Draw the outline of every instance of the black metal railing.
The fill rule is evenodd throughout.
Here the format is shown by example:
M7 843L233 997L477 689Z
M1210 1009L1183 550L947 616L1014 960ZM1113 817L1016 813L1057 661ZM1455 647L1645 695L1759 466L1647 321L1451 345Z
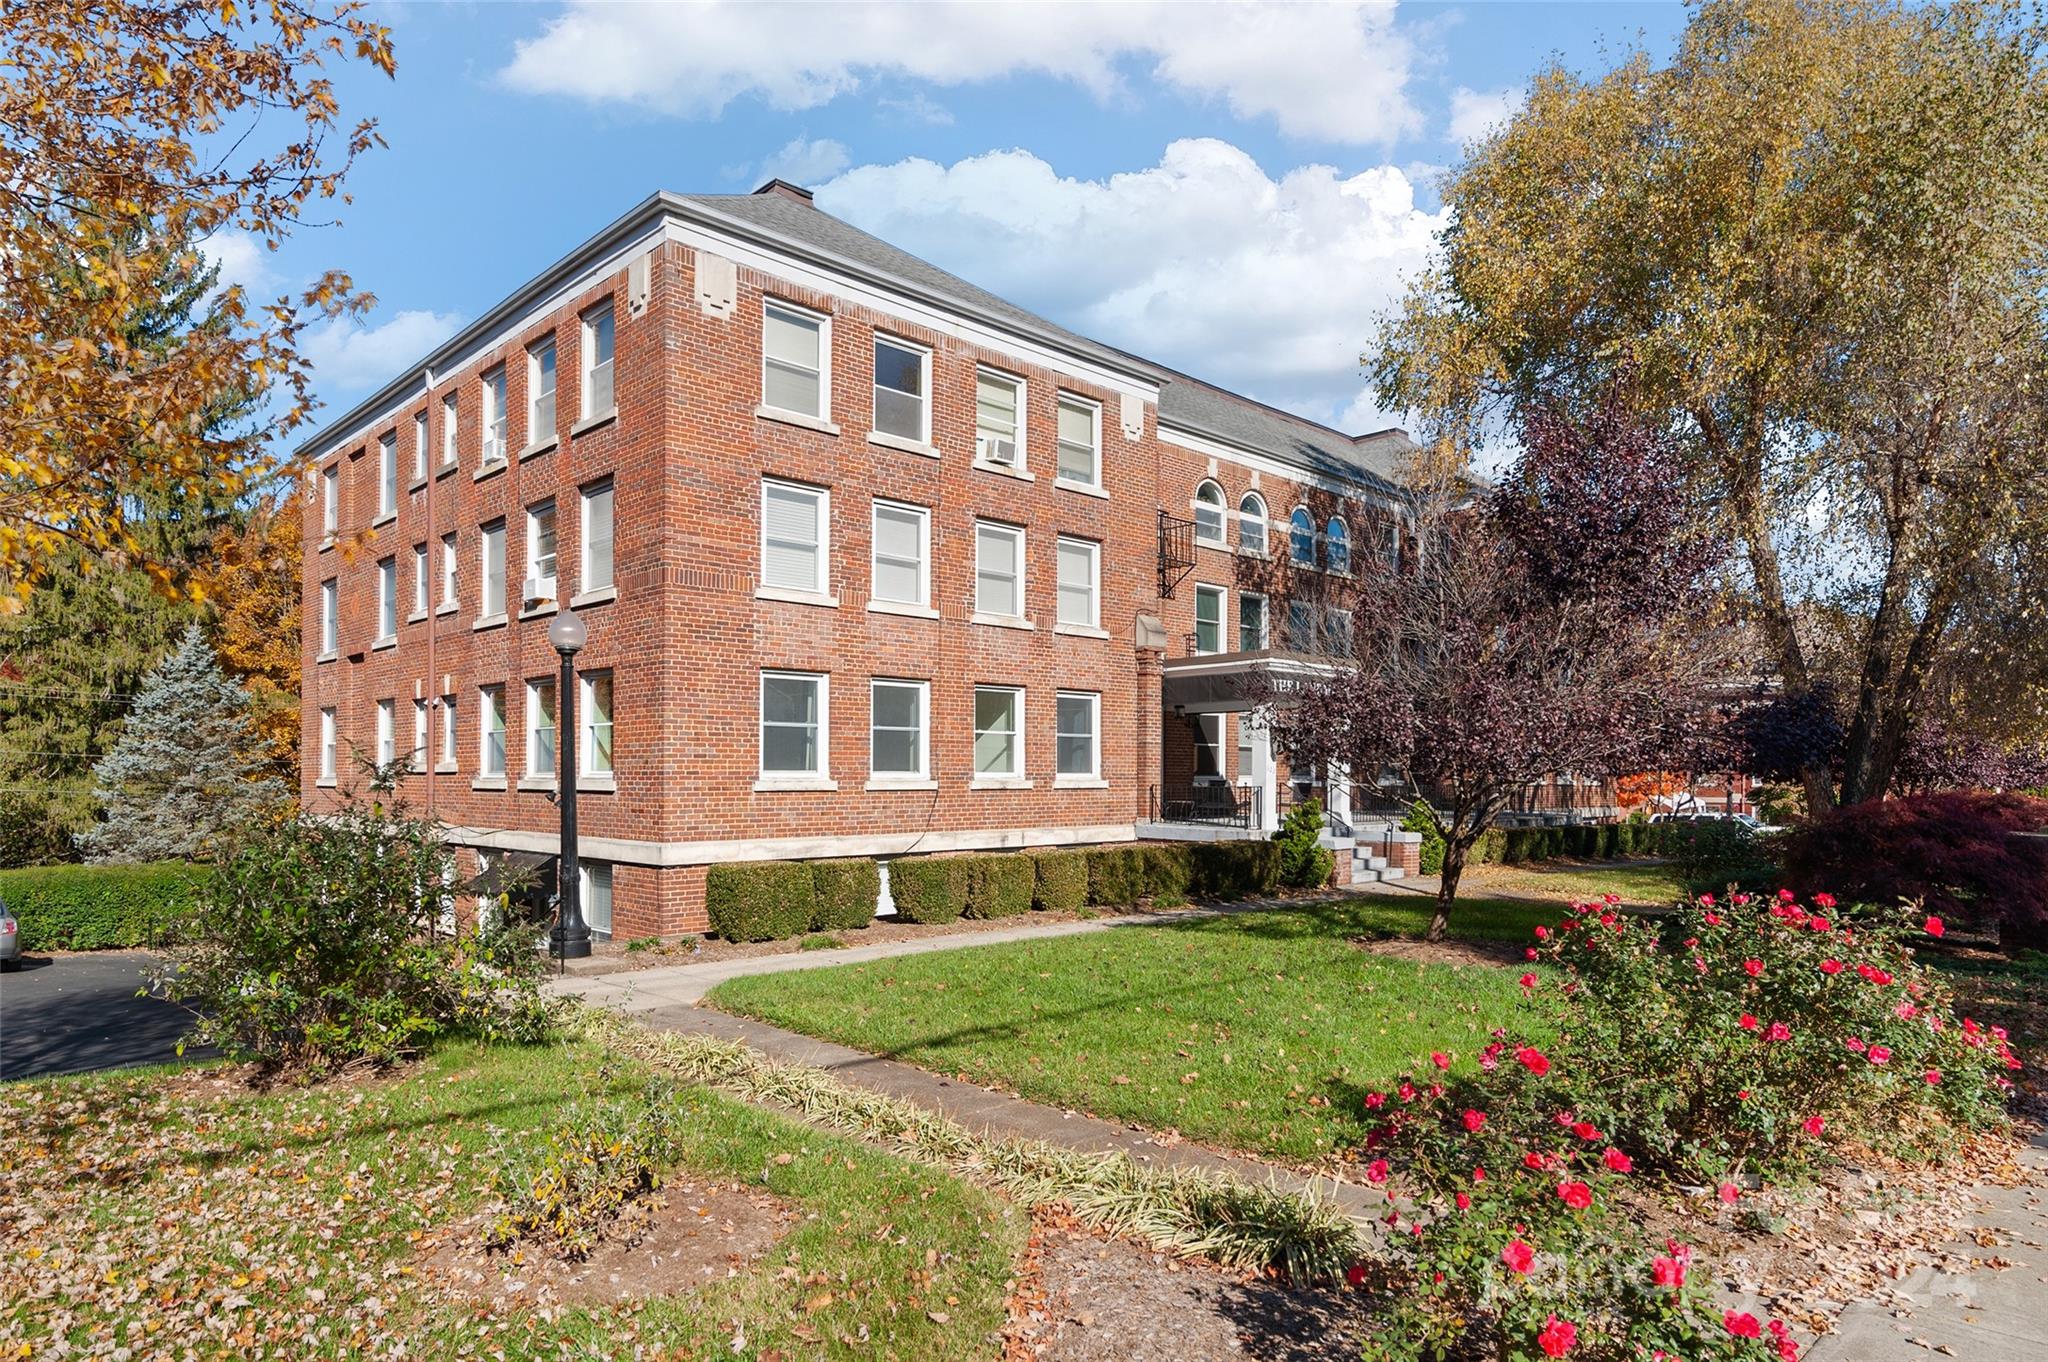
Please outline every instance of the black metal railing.
M1196 782L1191 784L1150 788L1149 805L1151 821L1176 824L1253 829L1259 826L1260 786Z
M1195 522L1191 519L1175 518L1162 509L1158 514L1158 572L1159 594L1162 598L1171 599L1176 587L1191 573L1195 565Z

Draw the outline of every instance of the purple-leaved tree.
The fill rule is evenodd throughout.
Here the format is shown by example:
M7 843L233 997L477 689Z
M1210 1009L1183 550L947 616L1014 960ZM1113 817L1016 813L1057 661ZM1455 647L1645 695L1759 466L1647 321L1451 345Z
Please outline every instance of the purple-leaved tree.
M1404 799L1424 800L1445 845L1442 881L1428 937L1442 938L1469 853L1517 792L1556 772L1602 775L1685 767L1707 713L1707 684L1722 662L1713 574L1723 555L1692 513L1675 452L1616 396L1579 422L1557 408L1536 409L1522 423L1521 455L1498 487L1474 497L1461 481L1415 493L1415 536L1421 551L1367 569L1359 610L1355 661L1332 659L1308 680L1276 683L1260 697L1259 720L1296 767L1312 762L1398 783Z

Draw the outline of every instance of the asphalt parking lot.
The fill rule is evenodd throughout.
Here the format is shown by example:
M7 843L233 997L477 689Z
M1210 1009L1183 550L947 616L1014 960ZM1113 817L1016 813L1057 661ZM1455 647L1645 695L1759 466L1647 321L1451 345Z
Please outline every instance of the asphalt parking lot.
M113 1069L174 1060L178 1038L186 1031L190 1014L160 999L136 996L153 959L144 952L108 952L66 955L29 955L19 971L0 975L0 1080ZM202 1057L213 1052L189 1049L186 1057Z

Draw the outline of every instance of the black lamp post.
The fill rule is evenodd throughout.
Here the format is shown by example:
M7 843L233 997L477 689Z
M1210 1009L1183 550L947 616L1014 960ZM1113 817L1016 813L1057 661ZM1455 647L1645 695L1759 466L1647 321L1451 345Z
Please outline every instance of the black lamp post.
M573 611L565 608L551 621L548 638L562 659L558 692L559 736L557 747L558 802L561 819L559 870L558 920L551 935L551 953L563 959L588 957L591 953L590 930L581 912L576 790L578 768L574 657L586 643L587 629Z

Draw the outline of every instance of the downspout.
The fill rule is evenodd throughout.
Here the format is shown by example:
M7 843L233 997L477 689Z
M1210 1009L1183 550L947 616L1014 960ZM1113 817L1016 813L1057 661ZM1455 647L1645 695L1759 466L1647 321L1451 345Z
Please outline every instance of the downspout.
M428 693L425 698L429 717L426 750L423 754L425 769L425 812L429 822L435 818L435 771L439 758L436 748L443 731L443 700L434 666L436 637L440 604L438 588L430 584L427 591L426 685ZM423 490L426 500L427 546L429 581L435 583L446 566L437 564L437 556L442 550L436 528L434 505L440 470L431 435L426 447L427 479ZM430 368L424 371L424 399L427 418L431 422L434 376Z

